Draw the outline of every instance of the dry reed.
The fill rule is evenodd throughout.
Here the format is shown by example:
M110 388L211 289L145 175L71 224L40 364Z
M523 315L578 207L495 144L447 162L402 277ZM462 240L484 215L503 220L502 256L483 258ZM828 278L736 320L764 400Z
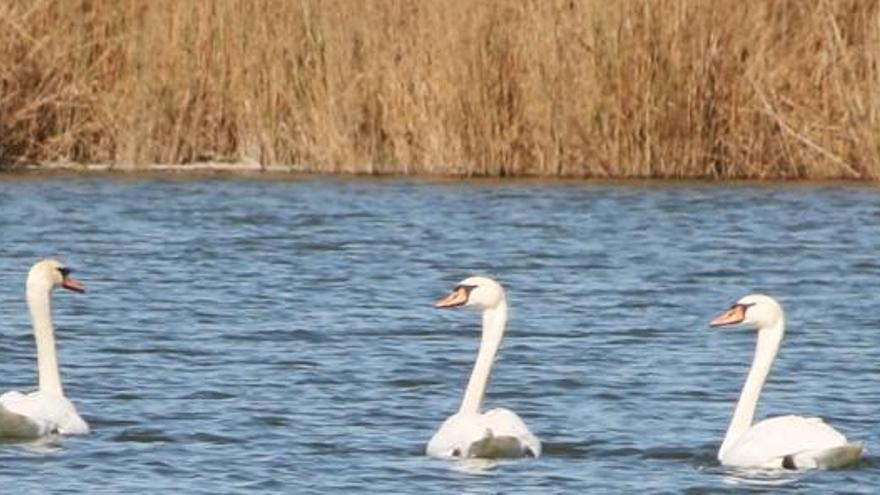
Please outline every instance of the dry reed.
M151 163L191 163L205 160L295 165L298 171L337 173L644 178L880 179L880 0L773 0L750 2L739 0L486 0L362 0L153 0L0 0L0 164L54 161L107 162L124 169Z

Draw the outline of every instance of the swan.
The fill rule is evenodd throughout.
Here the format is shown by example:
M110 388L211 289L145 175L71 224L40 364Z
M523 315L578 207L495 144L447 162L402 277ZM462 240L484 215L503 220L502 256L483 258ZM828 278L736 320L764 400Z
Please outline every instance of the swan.
M64 396L57 359L51 311L51 292L58 286L81 294L86 291L81 283L70 276L71 270L55 259L44 259L34 264L28 274L26 285L27 304L31 315L37 350L37 357L39 386L37 391L27 394L11 391L0 396L0 437L11 438L32 439L51 434L85 434L89 432L88 424L80 417L72 403Z
M858 460L864 452L864 444L860 442L848 442L845 436L827 424L821 418L790 415L771 418L752 424L759 396L780 346L784 333L784 313L778 302L766 295L752 294L742 298L711 321L710 326L717 327L740 325L757 330L757 344L753 362L723 442L718 452L718 458L722 465L732 467L782 469L830 468L842 467Z
M436 302L436 308L451 308L461 306L472 306L482 311L482 333L480 349L459 410L445 421L429 441L426 451L429 456L444 458L489 458L538 457L541 453L541 444L516 413L506 409L493 409L481 414L481 405L490 375L491 368L504 334L507 317L507 305L504 291L501 285L492 279L481 277L470 277L459 283L449 295Z

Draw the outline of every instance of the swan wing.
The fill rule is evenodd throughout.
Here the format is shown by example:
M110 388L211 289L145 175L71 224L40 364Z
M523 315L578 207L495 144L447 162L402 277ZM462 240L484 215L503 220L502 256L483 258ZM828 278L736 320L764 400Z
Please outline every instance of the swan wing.
M17 392L9 392L0 396L0 438L9 439L32 439L40 437L48 432L48 426L45 422L37 420L27 414L28 406L27 396Z
M862 442L850 442L842 446L806 451L802 452L791 457L791 463L796 468L812 468L833 469L847 466L856 462L861 458L865 450L865 444Z
M17 392L10 392L0 396L0 419L3 423L0 427L0 436L19 438L33 438L54 433L72 435L89 433L89 428L86 422L80 417L72 403L65 397L61 395L39 392L40 391L25 395Z
M445 420L429 442L425 451L431 457L449 458L462 457L466 456L471 443L481 438L485 432L481 427L480 414L456 413Z
M786 468L819 467L819 460L829 452L849 445L845 436L819 418L790 415L766 419L754 425L739 438L721 458L722 464L730 466L772 468Z
M64 435L79 435L88 434L90 430L88 424L81 418L72 402L63 395L47 394L43 394L40 399L41 405L41 417L51 425L53 430L58 433Z
M524 456L539 457L541 453L541 443L530 431L523 420L514 412L510 410L501 408L497 408L486 412L483 416L486 423L486 427L490 428L495 438L511 438L517 441L521 452L517 457Z
M531 456L538 457L541 452L541 445L537 438L532 435L522 420L514 412L504 409L495 409L482 414L457 413L446 420L428 443L427 454L434 457L453 458L462 457L503 458Z
M71 404L70 408L60 420L57 427L59 433L65 435L84 435L90 433L90 428L86 421L78 414Z

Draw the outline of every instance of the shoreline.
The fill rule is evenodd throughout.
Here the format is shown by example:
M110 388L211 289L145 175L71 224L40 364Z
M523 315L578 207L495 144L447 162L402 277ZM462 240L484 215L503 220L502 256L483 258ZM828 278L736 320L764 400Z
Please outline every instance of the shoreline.
M0 169L0 181L51 178L90 177L117 177L121 179L153 179L186 180L214 179L227 180L307 181L316 180L343 181L407 181L440 184L455 184L460 183L494 185L528 184L568 186L591 185L609 185L643 187L683 186L770 187L858 187L874 189L880 186L880 181L873 179L788 179L784 178L752 179L609 177L498 176L337 172L333 173L309 171L308 167L293 165L263 165L251 162L200 162L185 164L122 165L107 163L46 162L37 164L15 165Z

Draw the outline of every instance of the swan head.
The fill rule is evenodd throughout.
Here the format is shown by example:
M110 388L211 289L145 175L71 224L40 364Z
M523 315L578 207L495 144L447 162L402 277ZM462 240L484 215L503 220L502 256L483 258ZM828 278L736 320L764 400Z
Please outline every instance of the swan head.
M449 308L461 306L471 306L483 310L496 308L505 301L505 292L501 285L497 282L489 278L476 276L464 279L455 286L450 294L437 301L435 305L438 308Z
M27 286L28 290L43 290L47 292L59 287L76 292L81 293L85 292L85 287L77 280L70 276L72 270L56 259L48 258L39 261L32 266L29 272L27 280Z
M751 294L740 299L727 310L719 315L711 321L710 326L717 327L739 325L753 329L766 328L775 325L782 320L784 314L780 304L772 297L761 294Z

